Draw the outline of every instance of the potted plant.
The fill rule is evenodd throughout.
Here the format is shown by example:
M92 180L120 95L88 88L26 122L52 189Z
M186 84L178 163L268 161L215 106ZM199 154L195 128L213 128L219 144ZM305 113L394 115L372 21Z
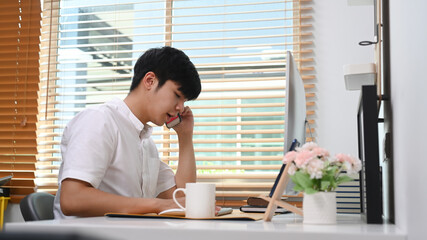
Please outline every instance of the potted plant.
M295 184L294 190L304 192L303 207L304 223L332 224L336 222L336 194L335 189L342 183L352 181L354 176L361 170L361 160L346 154L337 154L331 158L328 151L320 147L315 142L308 142L301 147L287 153L284 157L283 162L287 164L291 164L288 171L291 179Z

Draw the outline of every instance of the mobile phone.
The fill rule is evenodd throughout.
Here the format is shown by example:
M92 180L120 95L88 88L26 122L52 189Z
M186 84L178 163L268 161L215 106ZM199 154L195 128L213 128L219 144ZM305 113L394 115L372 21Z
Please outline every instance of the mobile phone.
M172 128L177 125L182 121L180 114L178 113L176 117L171 118L168 122L165 123L168 128Z

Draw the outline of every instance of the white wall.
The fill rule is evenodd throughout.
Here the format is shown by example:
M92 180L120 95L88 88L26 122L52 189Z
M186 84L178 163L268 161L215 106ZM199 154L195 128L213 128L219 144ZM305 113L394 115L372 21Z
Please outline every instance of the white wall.
M314 37L315 46L314 53L318 93L317 91L318 100L316 112L317 114L317 141L319 145L329 150L331 154L340 153L347 153L358 157L357 117L357 113L360 91L346 91L345 86L343 72L343 65L348 64L370 63L374 61L374 50L372 46L367 46L363 47L358 45L359 41L368 40L373 41L373 18L373 5L349 6L345 0L321 0L313 1Z
M426 28L427 18L425 11L427 7L427 1L421 0L402 1L398 0L390 0L390 27L391 61L391 101L393 112L393 130L395 173L396 219L397 225L408 233L408 240L426 239L427 208L426 204L427 196L427 161L425 153L427 143L426 136L427 132L424 125L427 118L427 101L425 93L427 88L426 70L427 64L427 32Z

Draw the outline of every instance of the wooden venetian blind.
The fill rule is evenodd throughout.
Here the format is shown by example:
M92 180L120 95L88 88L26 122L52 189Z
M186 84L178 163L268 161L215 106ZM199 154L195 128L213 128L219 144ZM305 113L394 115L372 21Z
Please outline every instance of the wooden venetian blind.
M39 138L39 163L37 168L38 188L55 193L57 186L56 178L61 159L59 145L62 132L67 122L80 111L88 106L102 103L114 97L124 98L129 90L133 66L139 56L148 48L168 45L184 50L196 66L202 79L202 92L198 100L188 103L195 115L194 139L198 172L198 181L213 182L217 184L218 205L241 205L248 197L267 193L280 169L283 151L286 75L286 50L292 51L301 71L306 89L308 118L315 132L314 106L315 102L311 33L311 8L306 6L307 1L250 0L214 1L136 1L117 0L112 3L108 2L67 0L62 2L45 0L44 9L42 47L42 78ZM153 136L159 150L161 159L175 169L178 156L177 138L174 131L163 127L156 127Z
M41 9L39 0L10 0L0 2L0 177L12 175L12 179L4 188L10 188L12 202L18 202L26 195L34 191L35 167L37 150L36 135L36 129L38 106L37 95L39 80L39 53Z

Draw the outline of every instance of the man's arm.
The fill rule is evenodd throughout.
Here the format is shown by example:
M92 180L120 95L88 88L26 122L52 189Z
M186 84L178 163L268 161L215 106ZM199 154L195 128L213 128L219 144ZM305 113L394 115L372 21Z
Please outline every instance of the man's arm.
M181 123L174 127L174 130L178 133L179 155L178 166L175 178L176 178L176 184L178 188L184 188L187 182L196 182L196 166L194 150L193 141L193 136L194 120L193 115L191 110L187 105L181 115L183 119Z
M94 216L101 216L108 212L123 213L158 213L164 210L177 207L177 206L172 199L162 199L156 198L152 199L144 198L133 198L121 196L101 191L92 187L89 183L75 179L67 178L61 182L60 202L62 212L66 215L73 216L87 217Z
M166 199L171 199L174 191L178 188L185 188L185 184L188 182L196 182L196 167L195 160L193 143L192 138L179 138L179 157L177 171L175 175L175 179L176 185L173 187L161 193L156 197ZM181 197L186 196L182 192L178 192L176 196Z

